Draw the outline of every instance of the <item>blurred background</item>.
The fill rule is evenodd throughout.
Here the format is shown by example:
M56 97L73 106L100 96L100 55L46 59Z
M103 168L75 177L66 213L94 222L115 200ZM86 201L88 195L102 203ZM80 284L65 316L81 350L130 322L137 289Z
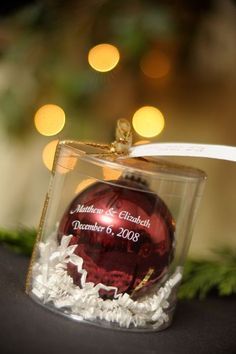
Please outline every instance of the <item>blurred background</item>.
M0 226L11 229L21 226L37 227L50 177L50 170L57 139L75 139L108 143L114 140L114 131L117 119L126 118L132 122L136 131L133 141L168 142L187 142L236 145L236 2L232 0L167 1L135 0L80 0L55 1L51 0L0 2L0 127L0 187L1 193ZM203 169L209 176L193 237L190 254L200 257L210 256L211 249L224 245L235 247L236 211L236 164L224 161L193 158L177 158L175 161ZM148 119L152 120L154 136L141 124ZM44 120L46 115L50 124Z

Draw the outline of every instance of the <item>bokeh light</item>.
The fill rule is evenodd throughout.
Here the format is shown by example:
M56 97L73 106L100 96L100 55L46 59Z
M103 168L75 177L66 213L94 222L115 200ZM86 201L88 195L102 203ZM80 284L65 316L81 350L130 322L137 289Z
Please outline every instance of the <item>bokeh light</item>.
M38 109L38 110L35 115L34 120L35 126L39 133L46 136L52 136L58 134L63 128L65 124L65 113L62 108L56 105L52 104L47 104Z
M157 108L150 106L143 106L135 112L134 117L133 115L132 123L135 131L140 135L148 138L153 137L159 134L160 134L164 127L165 122L162 114Z
M133 144L137 146L138 145L142 145L150 143L150 141L148 140L140 140L136 142Z
M51 171L52 169L55 153L57 145L59 140L54 140L50 142L44 147L42 154L42 158L43 162L47 168Z
M120 55L118 49L114 46L110 44L100 44L90 49L88 56L88 61L91 67L95 70L101 72L107 72L115 68L115 67L118 63L120 58Z
M81 192L92 184L96 182L96 179L92 178L88 178L86 179L85 179L79 183L75 191L75 194L77 194Z
M103 174L104 180L116 180L120 177L122 172L117 170L112 169L108 167L103 167Z
M70 171L72 171L74 169L77 162L77 158L74 156L69 156L63 155L65 156L59 156L57 163L56 170L58 172L62 174L67 173Z
M140 65L141 69L146 76L150 78L157 79L162 78L168 75L170 71L171 65L170 59L169 58L164 52L157 50L152 50L147 53L142 59L140 63Z

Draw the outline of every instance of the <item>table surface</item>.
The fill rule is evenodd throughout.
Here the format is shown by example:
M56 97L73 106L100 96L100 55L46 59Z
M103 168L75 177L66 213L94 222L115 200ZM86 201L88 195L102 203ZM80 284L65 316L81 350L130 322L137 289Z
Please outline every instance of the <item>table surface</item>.
M54 313L37 304L24 293L24 285L29 259L0 246L0 354L16 353L29 354L46 353L55 354L65 353L94 354L99 353L124 354L128 353L161 354L231 354L236 353L236 297L231 297L226 299L210 298L203 301L194 300L188 301L179 301L173 323L171 327L161 332L151 333L132 333L101 328L72 321L60 315Z

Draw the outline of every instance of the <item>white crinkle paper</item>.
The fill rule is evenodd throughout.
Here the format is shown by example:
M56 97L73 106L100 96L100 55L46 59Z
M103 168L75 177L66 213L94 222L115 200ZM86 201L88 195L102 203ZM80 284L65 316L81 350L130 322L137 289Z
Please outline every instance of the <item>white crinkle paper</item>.
M78 245L69 245L72 235L62 237L60 246L52 237L50 241L45 243L41 242L39 245L40 256L38 261L33 268L33 275L32 294L45 303L53 303L56 308L66 310L66 312L86 320L104 320L117 323L122 327L143 327L151 323L154 328L160 327L163 323L168 322L169 318L165 311L169 306L168 300L172 290L180 281L182 277L180 269L177 269L175 273L166 281L164 285L153 294L142 298L136 301L132 299L127 293L119 294L116 287L107 286L101 283L96 285L91 282L86 282L87 272L83 267L83 259L73 253ZM81 275L81 287L74 284L72 279L67 272L67 263L70 262L77 266L77 270ZM99 296L99 289L114 290L114 300L108 299L104 300Z

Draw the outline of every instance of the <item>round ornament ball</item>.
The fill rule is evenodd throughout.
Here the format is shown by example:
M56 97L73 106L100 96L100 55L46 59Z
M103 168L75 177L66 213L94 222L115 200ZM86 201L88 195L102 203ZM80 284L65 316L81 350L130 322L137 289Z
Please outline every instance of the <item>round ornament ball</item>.
M154 193L144 184L130 179L122 178L116 181L96 182L85 189L73 199L64 214L59 225L58 234L59 243L63 235L73 235L70 245L74 244L78 245L73 253L83 258L83 267L87 272L86 282L99 283L117 288L117 293L127 293L134 299L146 293L154 284L158 284L167 273L170 263L173 258L175 224L172 216L168 208L162 199ZM67 271L76 285L81 286L81 275L74 264L69 262ZM113 298L114 290L100 290L99 295L104 298Z

